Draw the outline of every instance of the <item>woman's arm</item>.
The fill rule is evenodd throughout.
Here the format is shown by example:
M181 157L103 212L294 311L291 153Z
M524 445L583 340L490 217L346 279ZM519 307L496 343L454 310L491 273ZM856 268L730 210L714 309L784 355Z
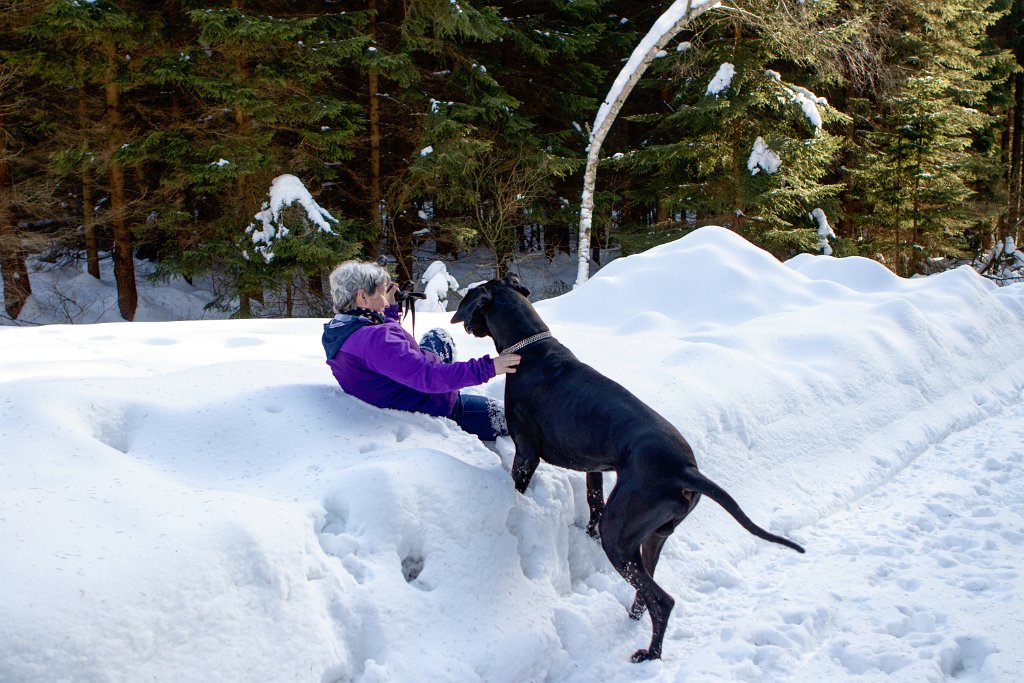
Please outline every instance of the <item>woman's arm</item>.
M424 393L446 393L484 383L496 375L495 362L487 355L477 359L449 364L440 363L436 356L423 351L412 345L399 325L386 324L364 328L352 338L360 337L363 358L369 368L392 380ZM358 352L358 348L351 350Z

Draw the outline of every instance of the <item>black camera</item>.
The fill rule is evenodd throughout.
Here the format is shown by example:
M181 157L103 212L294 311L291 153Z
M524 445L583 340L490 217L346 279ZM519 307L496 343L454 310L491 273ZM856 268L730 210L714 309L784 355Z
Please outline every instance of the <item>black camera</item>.
M394 297L397 304L402 304L408 301L411 305L413 300L417 299L421 300L426 298L426 294L413 291L415 286L412 281L405 281L395 293Z

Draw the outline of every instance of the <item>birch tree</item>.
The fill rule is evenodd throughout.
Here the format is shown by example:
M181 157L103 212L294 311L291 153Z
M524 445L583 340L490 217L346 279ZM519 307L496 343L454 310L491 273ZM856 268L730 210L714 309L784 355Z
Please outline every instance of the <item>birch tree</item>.
M597 170L600 157L601 146L625 101L654 58L688 23L708 10L720 5L719 0L677 0L655 23L641 42L634 50L629 60L619 74L598 110L590 134L581 205L578 250L579 262L575 286L580 286L589 278L589 254Z

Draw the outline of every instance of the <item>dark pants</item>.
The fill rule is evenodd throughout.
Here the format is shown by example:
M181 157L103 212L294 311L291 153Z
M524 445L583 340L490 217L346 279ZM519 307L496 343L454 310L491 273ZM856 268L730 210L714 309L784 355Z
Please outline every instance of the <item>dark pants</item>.
M509 432L505 418L503 402L481 396L460 393L450 416L464 431L475 435L483 441L493 441L499 436L508 436ZM455 358L454 341L444 329L434 329L425 333L419 343L420 347L438 355L444 363L453 363Z
M460 393L450 417L465 431L475 435L483 441L493 441L500 436L508 436L509 433L504 414L504 407L502 402L484 396L470 395Z

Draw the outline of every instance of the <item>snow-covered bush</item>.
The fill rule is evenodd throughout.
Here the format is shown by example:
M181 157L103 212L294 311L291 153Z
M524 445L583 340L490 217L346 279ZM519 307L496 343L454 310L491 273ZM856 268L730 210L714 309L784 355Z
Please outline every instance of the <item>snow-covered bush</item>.
M336 236L335 230L330 226L340 222L317 203L300 179L293 175L285 174L273 179L269 192L269 199L263 203L261 211L254 216L254 221L245 230L252 244L243 249L243 257L247 259L257 255L270 263L276 258L278 249L284 249L288 239L307 241L321 234ZM288 212L289 208L297 205L299 210L295 212Z
M323 295L323 278L330 268L355 254L357 247L355 240L348 238L354 227L353 221L336 218L318 204L301 180L294 175L284 174L275 178L270 186L268 198L245 231L241 246L242 261L237 278L239 294L243 299L270 290L270 300L281 302L281 306L273 305L271 312L276 315L310 314L317 315L327 311Z
M443 312L447 310L448 296L451 291L458 291L459 283L448 271L446 265L440 261L434 261L424 272L420 279L425 286L424 291L426 298L416 302L416 310L422 312Z

